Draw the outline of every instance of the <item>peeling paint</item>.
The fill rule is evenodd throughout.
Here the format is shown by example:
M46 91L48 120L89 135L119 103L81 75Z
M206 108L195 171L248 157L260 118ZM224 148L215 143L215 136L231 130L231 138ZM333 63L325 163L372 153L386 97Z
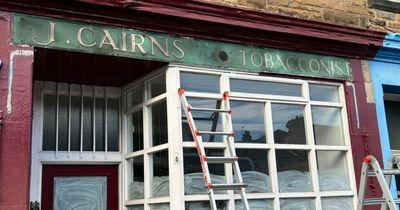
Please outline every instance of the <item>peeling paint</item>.
M369 64L368 66L368 61L364 60L360 63L362 64L362 69L364 84L365 91L366 95L366 99L367 103L374 103L374 97L372 83L370 73Z
M353 96L355 108L356 116L357 129L360 129L360 120L359 115L358 104L357 99L356 92L355 88L354 83L350 82L346 82L346 86L351 87L353 92Z
M10 60L9 58L10 63L9 66L8 83L7 102L7 107L6 105L7 110L7 114L11 114L12 110L12 92L13 74L14 64L14 60L16 56L33 56L33 50L15 50L10 53Z

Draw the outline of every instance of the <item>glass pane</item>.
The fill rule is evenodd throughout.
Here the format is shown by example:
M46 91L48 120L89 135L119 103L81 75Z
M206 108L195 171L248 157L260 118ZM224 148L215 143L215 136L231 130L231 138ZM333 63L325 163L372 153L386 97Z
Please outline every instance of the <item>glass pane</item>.
M338 87L335 86L319 85L310 84L309 87L310 93L310 97L312 101L320 101L335 102L339 102L339 96Z
M280 209L283 210L315 210L315 208L314 199L299 199L295 198L297 199L280 199Z
M210 203L210 201L198 201L194 202L185 202L185 210L211 210ZM217 207L218 210L225 210L229 207L227 207L227 202L225 201L216 201Z
M273 204L272 200L263 200L259 199L261 200L248 200L250 209L253 210L273 210ZM235 210L243 210L244 208L241 200L237 200L236 202L235 200ZM246 187L246 191L247 193L247 189Z
M248 193L256 193L271 192L271 186L269 174L268 161L268 151L259 149L236 149L237 156L239 157L239 162L240 168L242 172L242 176L245 183L248 184L246 191Z
M144 210L144 206L142 205L135 205L134 206L130 206L129 205L128 210Z
M152 115L152 145L154 146L166 143L168 142L167 117L167 105L165 100L161 102L156 104L151 107Z
M67 96L59 96L59 103L58 122L58 150L61 151L67 151L68 149L68 120L69 110L69 97Z
M201 74L182 72L180 76L181 86L184 90L188 91L197 92L220 93L219 86L220 86L219 77L220 76L213 75Z
M129 129L129 127L127 128L131 131L128 131L132 138L130 143L129 146L129 152L133 152L136 151L141 150L144 148L143 143L144 143L143 136L143 113L142 111L138 111L140 112L133 113L130 118L131 122L131 126Z
M169 172L168 155L168 151L162 151L160 152L156 152L151 155L152 156L153 166L153 176L151 180L152 184L152 190L151 188L152 196L153 197L158 197L169 196Z
M166 84L165 75L161 75L163 76L160 76L155 79L150 81L148 85L149 89L149 91L151 98L152 98L156 96L160 95L166 92Z
M384 103L386 120L388 133L389 137L390 147L393 150L400 150L400 128L399 130L400 124L400 101L393 101L385 100Z
M312 191L311 179L310 178L309 173L308 152L303 150L276 150L276 156L278 175L278 182L279 192L307 192Z
M166 203L167 204L154 204L150 205L150 209L153 210L169 210L170 208L170 204Z
M109 97L107 104L107 146L108 151L119 151L119 100L117 99L110 99Z
M55 151L56 145L56 112L57 100L55 95L44 95L43 101L44 105L43 116L43 142L42 149L45 151Z
M127 106L129 107L137 105L142 103L144 98L144 94L143 86L138 86L140 87L137 87L133 90L128 93L127 100Z
M188 148L183 148L184 164L184 177L185 193L186 195L203 194L207 194L200 162L198 154L196 149ZM225 170L223 164L209 164L209 169L211 178L213 183L225 183ZM206 156L224 156L223 149L205 149ZM213 191L216 193L226 193L226 191Z
M265 143L266 141L265 129L264 120L264 103L257 103L231 100L232 117L233 129L235 133L235 142L246 143Z
M272 115L274 134L274 139L275 143L282 144L306 144L305 126L304 119L304 106L300 105L284 104L272 104Z
M281 95L290 96L302 96L301 85L297 84L290 84L273 82L261 81L248 80L236 79L231 79L230 81L231 91L234 92L252 93L261 94Z
M144 198L144 167L143 156L140 156L129 159L129 165L130 169L128 172L128 180L130 180L129 184L128 195L129 199L140 199Z
M86 151L93 151L93 98L91 97L84 97L84 101L83 120L83 150Z
M322 107L317 107L313 106L312 108L313 128L314 132L315 144L320 145L344 145L344 141L342 124L341 117L341 112L340 108Z
M321 198L321 202L322 210L353 210L353 199L350 197L335 197L329 198L329 197L327 198Z
M319 182L320 190L323 191L344 190L348 190L350 189L348 168L346 162L346 152L338 151L317 151L317 160L318 168Z
M106 191L107 184L106 177L54 177L54 210L88 210L86 209L107 210L106 198L107 200Z
M219 113L208 112L198 111L192 111L192 115L196 125L197 129L201 131L221 131L222 125L222 121L221 117ZM203 99L187 98L188 102L192 107L199 108L206 108L221 109L221 100ZM183 109L182 110L182 131L183 141L193 141L192 135ZM203 142L222 142L222 136L220 135L202 135Z
M81 124L80 126L81 120L81 97L77 96L72 96L71 99L71 135L70 144L71 142L70 149L72 151L80 151L80 140Z
M95 143L96 147L96 151L105 151L105 132L104 134L105 126L105 122L104 118L105 110L105 99L103 98L96 98L95 101L95 119L96 139Z

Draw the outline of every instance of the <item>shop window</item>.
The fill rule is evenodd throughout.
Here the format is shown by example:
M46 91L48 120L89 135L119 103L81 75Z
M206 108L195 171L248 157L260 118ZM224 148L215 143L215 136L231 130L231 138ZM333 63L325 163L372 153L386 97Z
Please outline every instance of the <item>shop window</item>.
M79 151L83 152L90 151L98 151L102 152L106 151L115 152L119 151L119 97L108 95L107 87L100 87L75 85L69 84L45 83L42 91L43 111L42 120L43 124L42 141L42 151L54 151L61 152L65 151L70 152Z

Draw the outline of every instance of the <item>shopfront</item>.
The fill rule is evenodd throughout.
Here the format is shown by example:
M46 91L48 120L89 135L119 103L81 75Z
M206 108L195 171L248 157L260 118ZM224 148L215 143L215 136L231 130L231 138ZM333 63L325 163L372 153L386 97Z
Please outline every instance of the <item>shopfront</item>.
M367 145L376 144L376 139L359 145L358 140L364 141L363 132L371 136L378 135L374 123L365 123L371 105L366 103L361 71L361 62L351 54L358 43L341 49L333 49L331 54L322 52L326 43L299 52L306 40L294 49L271 47L247 41L237 42L205 36L193 37L167 31L138 29L127 24L123 26L81 20L10 13L12 44L24 47L33 60L32 75L32 125L28 192L30 201L40 203L41 209L69 209L77 208L146 210L155 209L209 209L209 200L204 186L199 159L179 98L178 88L185 89L189 102L194 106L206 108L221 108L222 93L229 91L235 143L251 209L290 209L294 207L306 209L355 209L357 201L357 183L363 155L370 153L380 157L380 151ZM200 130L219 131L228 124L217 114L194 113L194 118ZM240 195L232 191L219 191L216 196L219 209L242 209ZM207 155L222 155L227 152L221 136L203 136ZM211 178L218 184L233 179L232 166L210 166ZM13 103L12 94L6 110L12 113L17 104ZM23 51L16 51L17 55L23 55Z

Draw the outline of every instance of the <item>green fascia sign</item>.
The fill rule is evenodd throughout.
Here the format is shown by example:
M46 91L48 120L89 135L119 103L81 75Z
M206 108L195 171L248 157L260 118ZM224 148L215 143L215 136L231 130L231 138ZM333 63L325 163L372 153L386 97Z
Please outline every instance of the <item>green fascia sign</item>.
M288 51L254 46L237 44L185 37L181 37L168 34L156 33L138 30L98 25L82 22L77 22L18 14L13 14L12 28L13 32L13 44L25 44L39 47L83 52L151 60L155 60L178 64L216 68L255 73L264 72L335 79L352 80L352 72L349 59L337 57Z

